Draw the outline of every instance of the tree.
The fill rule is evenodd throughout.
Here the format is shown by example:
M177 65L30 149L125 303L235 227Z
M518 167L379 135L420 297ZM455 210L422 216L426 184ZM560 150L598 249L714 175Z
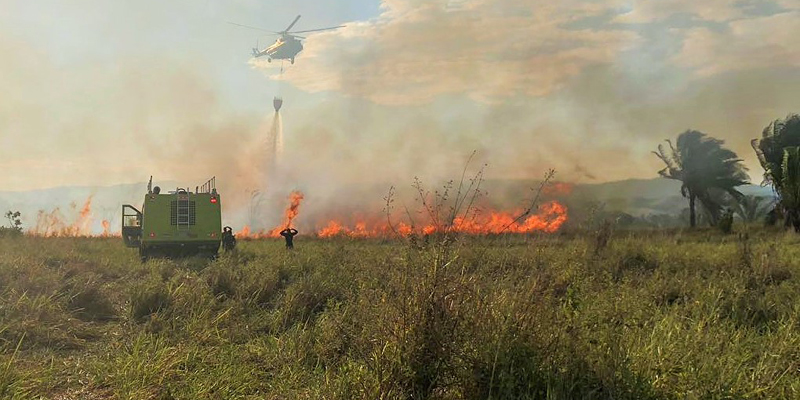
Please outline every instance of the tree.
M747 195L742 197L739 201L735 201L730 204L736 214L746 223L752 223L764 219L767 215L774 203L769 198L764 196Z
M718 220L723 203L721 197L726 194L738 199L743 196L735 187L748 183L747 169L734 151L722 147L724 141L710 137L700 131L688 130L679 135L675 145L669 140L665 140L669 145L669 151L665 150L664 145L658 145L658 151L653 153L661 159L667 166L658 172L662 177L682 181L681 194L689 200L690 226L695 228L697 220L695 203L699 200L703 207L708 212L712 226Z
M800 184L800 177L792 173L797 154L795 149L800 145L800 115L795 114L787 116L784 120L779 119L772 122L763 130L761 139L753 139L751 143L755 151L761 165L764 170L764 184L771 184L778 197L780 211L784 216L785 226L794 226L796 231L800 229L800 202L797 201L795 192Z
M17 236L22 234L22 223L20 218L22 214L18 211L13 212L9 211L4 215L9 222L9 227L0 226L0 237L7 236Z
M800 232L800 147L788 147L784 149L783 160L781 170L781 180L777 186L780 188L781 196L781 202L785 210L787 222L791 224L796 232Z

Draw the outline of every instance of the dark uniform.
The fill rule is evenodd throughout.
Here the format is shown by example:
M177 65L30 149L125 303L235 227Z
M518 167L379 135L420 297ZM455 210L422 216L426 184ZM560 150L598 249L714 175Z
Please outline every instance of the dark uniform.
M284 237L286 242L286 248L289 249L293 249L293 237L298 234L298 230L291 228L287 228L280 232L280 235Z
M236 240L231 227L227 226L223 228L222 239L222 243L224 251L228 252L234 250L236 244Z

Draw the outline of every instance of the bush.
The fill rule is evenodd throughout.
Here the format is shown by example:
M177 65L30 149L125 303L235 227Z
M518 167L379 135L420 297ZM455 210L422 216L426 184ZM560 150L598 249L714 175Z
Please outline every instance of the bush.
M17 237L22 236L22 232L19 230L12 228L4 227L0 226L0 238L7 237Z
M303 323L319 314L329 306L343 299L343 288L338 284L334 284L339 282L333 281L321 275L304 276L284 292L284 296L280 307L282 311L282 327L286 329L297 323Z
M68 307L75 315L84 320L89 320L106 321L112 319L116 316L116 312L112 304L99 287L95 284L91 283L70 297L68 301Z
M279 269L266 271L262 268L248 267L242 270L243 276L238 295L245 303L261 307L271 304L279 293L284 287L288 278L286 272Z
M216 266L205 271L207 283L215 297L221 299L232 298L236 293L239 279L235 271L223 267Z
M723 234L728 234L732 233L733 229L733 210L727 209L722 215L718 223L718 227Z
M0 226L0 238L4 237L8 237L21 236L22 232L21 213L18 211L14 212L8 211L5 215L9 222L9 227Z
M140 322L150 315L163 310L167 308L171 305L172 301L170 294L165 285L160 283L148 283L134 287L131 297L131 315L133 319Z
M466 381L468 385L465 398L471 399L506 398L542 398L547 391L547 378L543 372L546 368L536 351L526 343L508 343L502 346L492 346L494 343L487 343L487 348L483 357L473 361L472 370L472 376Z

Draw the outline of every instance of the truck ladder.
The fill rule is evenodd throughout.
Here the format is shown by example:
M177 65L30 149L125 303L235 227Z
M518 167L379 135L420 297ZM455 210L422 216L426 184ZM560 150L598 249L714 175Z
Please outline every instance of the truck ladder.
M179 229L184 229L188 230L190 225L190 204L189 197L188 193L184 194L178 194L178 198L176 206L176 213L177 219L176 224Z

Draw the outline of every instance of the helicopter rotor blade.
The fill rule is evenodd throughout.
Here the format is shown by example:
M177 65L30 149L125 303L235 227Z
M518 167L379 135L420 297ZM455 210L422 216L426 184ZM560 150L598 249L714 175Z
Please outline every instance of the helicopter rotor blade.
M301 15L298 15L294 20L284 31L285 32L287 32L291 30L292 28L297 22L300 19Z
M232 22L227 22L227 23L241 27L260 31L278 35L283 33L263 29L261 28L240 24Z
M341 28L345 26L343 25L341 26L332 27L316 29L299 31L292 32L288 32L289 34L300 33L304 33L320 31L331 30Z

